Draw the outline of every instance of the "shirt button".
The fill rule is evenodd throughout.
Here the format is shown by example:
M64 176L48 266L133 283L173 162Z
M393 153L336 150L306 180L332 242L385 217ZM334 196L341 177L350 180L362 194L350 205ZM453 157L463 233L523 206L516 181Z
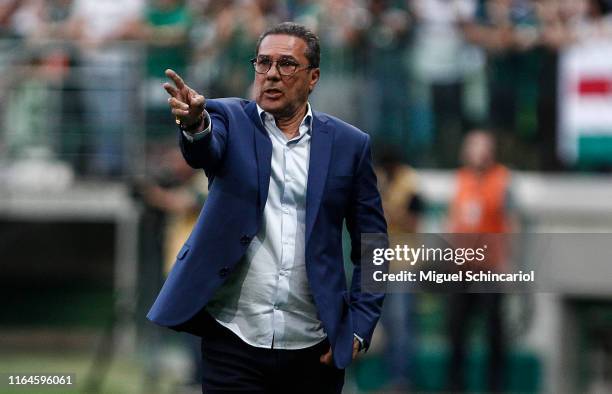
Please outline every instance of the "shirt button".
M229 268L227 267L222 267L218 272L219 276L221 277L225 277L227 276L229 272Z

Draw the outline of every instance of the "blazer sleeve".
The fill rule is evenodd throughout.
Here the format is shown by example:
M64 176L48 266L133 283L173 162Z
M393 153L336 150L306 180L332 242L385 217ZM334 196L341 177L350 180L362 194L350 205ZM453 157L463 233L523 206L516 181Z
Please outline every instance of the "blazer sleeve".
M191 141L184 136L183 132L179 130L179 142L182 154L188 164L192 167L198 169L204 169L207 174L214 174L222 161L224 155L228 137L228 130L227 117L220 105L210 105L207 109L210 116L211 126L211 131L205 136L199 139Z
M350 306L352 314L354 333L364 340L364 345L367 350L370 343L373 332L380 315L385 294L377 293L363 292L361 284L362 269L361 264L362 256L361 235L365 233L383 234L382 241L385 245L378 245L377 247L387 247L387 227L383 212L381 198L377 188L377 182L372 163L370 143L370 137L366 134L361 152L350 204L346 219L347 228L351 241L351 260L354 265L350 294Z

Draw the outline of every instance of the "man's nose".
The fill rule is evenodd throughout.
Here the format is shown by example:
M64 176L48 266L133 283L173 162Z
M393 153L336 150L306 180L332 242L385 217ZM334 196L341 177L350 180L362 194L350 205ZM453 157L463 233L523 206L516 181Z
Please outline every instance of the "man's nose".
M278 72L278 68L276 62L274 62L269 69L266 74L266 79L273 80L279 80L280 78L280 73Z

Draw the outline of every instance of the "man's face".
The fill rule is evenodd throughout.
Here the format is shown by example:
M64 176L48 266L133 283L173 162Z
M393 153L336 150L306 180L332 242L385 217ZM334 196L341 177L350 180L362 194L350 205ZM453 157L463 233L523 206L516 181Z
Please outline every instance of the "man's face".
M488 134L481 132L473 132L467 136L464 142L463 151L463 158L466 165L476 170L484 170L494 163L495 157L495 151L493 138Z
M292 36L279 34L266 36L262 41L259 48L257 59L266 59L273 63L268 72L264 74L255 73L254 89L255 99L261 108L275 116L289 116L306 103L309 95L319 79L319 69L308 68L309 63L306 57L307 45L303 39ZM277 61L298 64L296 71L293 75L286 76L280 74L277 68Z

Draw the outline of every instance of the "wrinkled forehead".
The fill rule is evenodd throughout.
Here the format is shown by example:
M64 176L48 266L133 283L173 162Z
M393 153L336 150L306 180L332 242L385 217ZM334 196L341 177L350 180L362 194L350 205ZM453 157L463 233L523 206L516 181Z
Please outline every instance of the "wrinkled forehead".
M260 56L268 56L272 58L285 57L292 57L301 62L307 61L306 54L307 46L305 41L298 37L281 34L271 34L264 37L260 44L257 55Z

